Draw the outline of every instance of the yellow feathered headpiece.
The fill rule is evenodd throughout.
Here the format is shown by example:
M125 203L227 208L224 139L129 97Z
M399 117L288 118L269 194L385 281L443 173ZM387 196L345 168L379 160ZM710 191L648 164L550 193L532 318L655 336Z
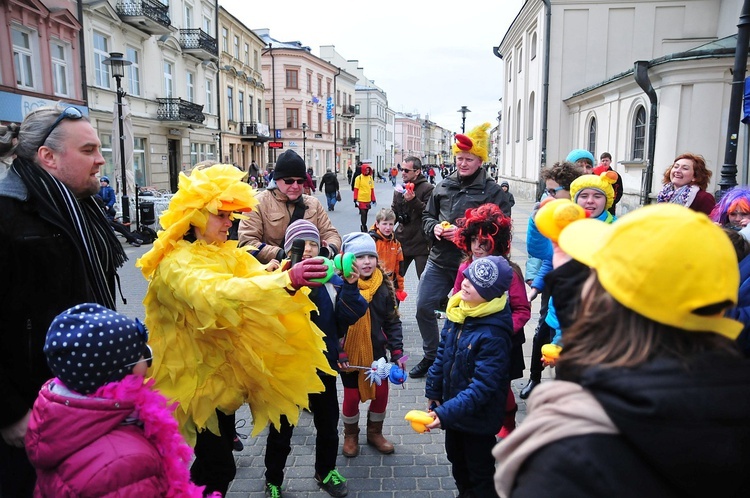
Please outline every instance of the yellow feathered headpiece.
M162 213L159 220L162 228L151 250L137 261L136 266L140 267L145 277L149 278L161 261L185 235L192 226L205 230L209 213L217 214L221 211L249 211L257 205L254 188L241 180L247 174L228 164L217 164L204 169L194 168L189 176L180 172L177 193L172 197L167 210ZM233 219L243 219L244 217L235 213Z
M481 158L483 162L487 162L489 158L489 151L490 145L488 131L490 127L490 123L485 123L476 127L466 134L459 134L455 135L456 141L451 148L454 156L461 152L468 152Z

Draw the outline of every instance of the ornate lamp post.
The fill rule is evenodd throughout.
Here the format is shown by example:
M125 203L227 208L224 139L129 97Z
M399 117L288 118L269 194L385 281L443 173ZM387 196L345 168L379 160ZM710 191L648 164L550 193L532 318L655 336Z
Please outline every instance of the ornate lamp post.
M124 75L125 66L132 65L130 61L124 58L122 53L112 52L109 57L102 61L105 65L111 66L112 72L112 76L116 79L118 114L120 158L122 191L121 203L122 201L122 221L129 229L130 217L130 207L127 192L126 162L124 141L123 118L122 99L125 93L121 86L121 79Z
M303 143L303 159L307 164L306 153L306 130L308 129L308 125L306 123L302 123Z
M471 112L468 108L467 106L463 106L456 112L460 112L462 115L462 133L465 133L465 125L466 113Z

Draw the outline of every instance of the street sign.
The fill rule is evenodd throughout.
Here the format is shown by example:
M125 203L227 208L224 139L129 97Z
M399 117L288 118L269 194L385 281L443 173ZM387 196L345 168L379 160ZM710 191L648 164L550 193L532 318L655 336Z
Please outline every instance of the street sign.
M268 144L269 149L283 149L283 142L281 141L269 141Z
M281 130L275 130L275 138L279 139L280 137L281 139Z

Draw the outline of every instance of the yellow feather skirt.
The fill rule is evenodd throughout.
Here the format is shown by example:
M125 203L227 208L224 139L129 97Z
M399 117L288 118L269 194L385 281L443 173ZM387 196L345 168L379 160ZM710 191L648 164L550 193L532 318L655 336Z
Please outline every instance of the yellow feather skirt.
M144 302L154 361L149 373L155 380L155 388L178 405L175 414L182 432L189 444L194 445L196 433L206 429L219 435L215 409L231 415L246 401L251 409L255 436L270 422L278 425L281 414L287 416L291 424L297 425L300 407L308 408L308 393L322 392L324 387L317 374L318 370L335 376L323 352L325 348L322 331L310 321L310 312L316 308L305 292L299 291L292 295L285 290L291 283L286 272L266 272L264 266L232 240L220 246L181 241L165 256L152 276Z

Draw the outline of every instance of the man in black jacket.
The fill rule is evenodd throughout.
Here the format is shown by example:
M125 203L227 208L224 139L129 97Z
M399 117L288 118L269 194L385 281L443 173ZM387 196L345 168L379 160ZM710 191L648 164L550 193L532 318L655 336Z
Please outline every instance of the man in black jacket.
M105 163L96 131L76 107L39 108L28 114L21 125L10 124L0 138L0 158L15 156L12 167L0 181L0 279L3 283L0 293L0 349L4 354L0 355L0 443L0 495L17 497L32 496L36 475L24 452L24 439L32 406L43 383L52 377L43 350L48 327L58 313L77 304L91 301L115 310L115 271L126 259L123 249L93 197L99 190L98 174Z
M397 216L398 224L395 231L396 238L401 243L404 259L401 271L402 278L405 274L412 261L414 261L418 278L420 279L426 265L429 253L429 239L422 230L422 213L435 187L429 183L422 173L422 164L419 158L411 156L405 159L401 171L404 185L413 184L413 188L405 189L403 193L395 191L393 196L392 207Z
M319 190L324 191L327 199L328 211L334 211L334 208L337 201L337 195L339 191L339 183L335 173L333 173L331 168L328 168L321 179L319 186Z
M510 213L509 197L487 173L481 164L488 160L489 142L487 132L490 123L485 123L465 135L456 135L457 143L453 145L453 152L456 157L457 171L438 184L430 197L422 217L423 232L433 241L428 261L419 283L416 318L423 341L424 358L408 373L413 378L424 377L435 359L439 342L439 331L435 312L453 287L457 272L463 256L462 252L453 241L456 219L464 216L467 209L490 203L496 204L508 217ZM442 222L448 222L450 226L444 227Z

